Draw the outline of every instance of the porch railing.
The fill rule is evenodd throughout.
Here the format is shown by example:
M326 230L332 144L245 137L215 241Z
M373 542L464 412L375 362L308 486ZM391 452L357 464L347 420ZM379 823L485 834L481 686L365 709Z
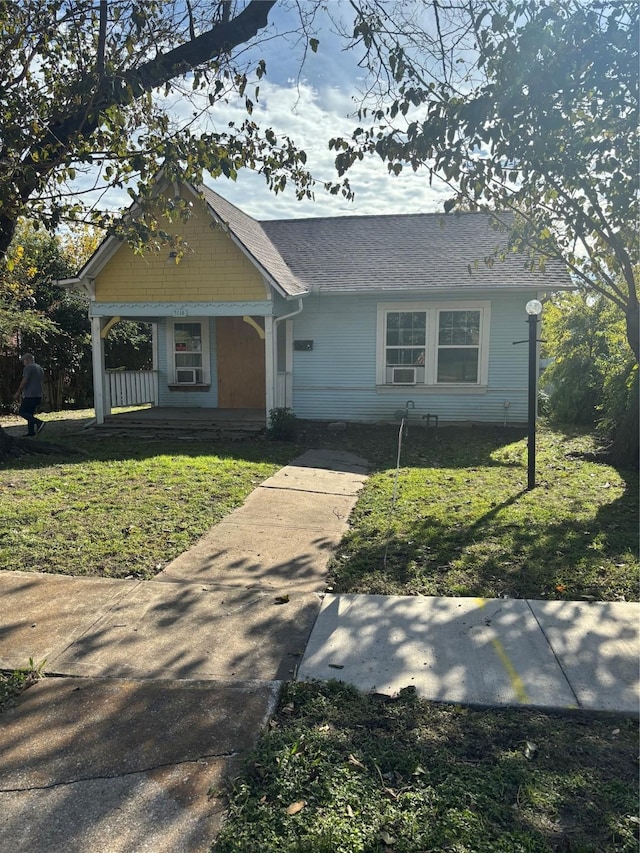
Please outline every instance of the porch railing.
M106 382L107 404L109 408L148 404L158 405L158 373L154 370L144 370L142 371L106 371L107 383Z

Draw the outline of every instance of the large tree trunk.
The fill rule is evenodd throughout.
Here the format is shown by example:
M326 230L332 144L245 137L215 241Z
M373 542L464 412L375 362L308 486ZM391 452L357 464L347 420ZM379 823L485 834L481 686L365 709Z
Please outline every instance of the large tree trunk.
M17 458L28 455L67 455L87 455L82 451L73 447L50 442L46 442L33 438L14 438L8 434L6 430L0 426L0 462L13 458Z
M627 340L636 358L636 362L640 362L640 307L638 301L630 299L627 307L625 311Z
M2 259L6 253L10 245L16 230L17 222L17 218L12 218L0 215L0 259Z

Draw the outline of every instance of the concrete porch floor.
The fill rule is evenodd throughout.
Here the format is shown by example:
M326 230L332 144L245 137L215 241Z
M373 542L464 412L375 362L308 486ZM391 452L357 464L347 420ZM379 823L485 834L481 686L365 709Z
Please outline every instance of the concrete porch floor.
M105 417L104 424L95 424L95 429L108 433L143 433L169 435L180 435L209 433L216 436L247 437L261 432L267 425L265 410L258 409L232 409L181 407L150 407L131 411L117 412Z
M107 416L106 420L119 423L143 421L147 422L164 421L181 421L186 420L213 423L242 422L266 424L266 412L261 409L246 409L242 408L232 409L188 407L149 407L125 412L117 412Z

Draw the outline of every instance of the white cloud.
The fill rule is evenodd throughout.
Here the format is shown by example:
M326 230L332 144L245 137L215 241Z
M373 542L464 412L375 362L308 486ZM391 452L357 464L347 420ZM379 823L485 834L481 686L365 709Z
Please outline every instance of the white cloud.
M398 176L390 175L385 164L375 155L354 164L348 175L355 197L351 203L341 196L332 196L319 184L315 193L315 200L296 200L293 188L277 195L270 193L262 176L245 171L240 173L236 182L220 179L211 184L212 188L257 219L342 215L426 212L442 209L443 200L451 193L444 187L430 186L426 170L416 174L407 169ZM261 127L272 127L277 134L290 136L307 154L307 167L320 182L338 180L334 165L335 152L329 150L329 139L338 136L349 136L356 125L356 120L347 116L354 109L350 93L333 87L318 90L307 83L284 85L265 83L261 85L260 102L254 110L253 117ZM230 105L221 110L216 107L209 116L214 119L224 112L225 123L230 120L241 121L244 115L240 105ZM223 124L216 122L220 131Z
M340 196L332 196L323 189L322 182L338 180L334 165L335 153L329 150L329 139L338 136L349 136L358 124L356 116L358 94L362 81L362 72L357 64L359 57L354 50L343 50L344 42L325 24L318 34L320 45L318 53L307 52L304 66L300 66L303 44L293 35L289 41L276 35L276 31L295 30L296 21L279 11L268 40L247 50L247 57L264 57L267 64L267 77L260 81L260 95L252 117L261 128L272 127L277 134L289 136L298 147L306 151L308 169L319 181L314 200L297 201L293 187L277 195L270 192L263 177L248 170L241 171L236 182L222 179L206 181L213 189L254 217L262 219L342 215L425 212L439 210L451 191L441 185L430 186L427 171L414 174L408 167L398 176L390 175L385 164L376 156L370 156L354 165L347 175L356 198L350 202ZM200 129L224 131L231 120L240 125L247 115L242 101L208 107L198 121ZM187 97L173 99L171 110L177 120L192 120L195 106ZM129 198L124 192L112 192L106 200L110 207L128 206ZM348 11L348 4L336 0L331 12L340 5Z

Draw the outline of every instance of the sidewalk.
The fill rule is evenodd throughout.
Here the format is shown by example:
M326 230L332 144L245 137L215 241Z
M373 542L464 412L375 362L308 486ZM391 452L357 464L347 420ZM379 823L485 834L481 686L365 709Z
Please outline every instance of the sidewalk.
M46 659L47 678L30 688L0 720L0 834L7 849L23 853L205 853L223 816L223 805L211 795L238 766L273 712L283 680L340 678L363 689L391 693L412 683L423 697L439 701L636 712L638 708L638 605L343 595L324 595L326 563L347 528L347 519L367 474L364 461L348 454L312 450L264 482L242 505L151 581L121 581L1 571L0 668L10 669Z
M519 705L557 711L574 709L639 714L640 603L544 601L404 596L326 595L297 675L300 680L343 679L365 692L396 693L403 687L413 685L420 696L429 700L482 706Z
M320 606L328 559L347 528L347 520L367 473L364 461L347 454L310 451L266 481L235 511L151 581L76 578L32 573L0 572L0 668L11 669L46 660L47 678L32 686L0 720L0 835L3 849L24 853L206 853L224 814L224 803L211 796L240 763L273 712L283 680L293 679Z

